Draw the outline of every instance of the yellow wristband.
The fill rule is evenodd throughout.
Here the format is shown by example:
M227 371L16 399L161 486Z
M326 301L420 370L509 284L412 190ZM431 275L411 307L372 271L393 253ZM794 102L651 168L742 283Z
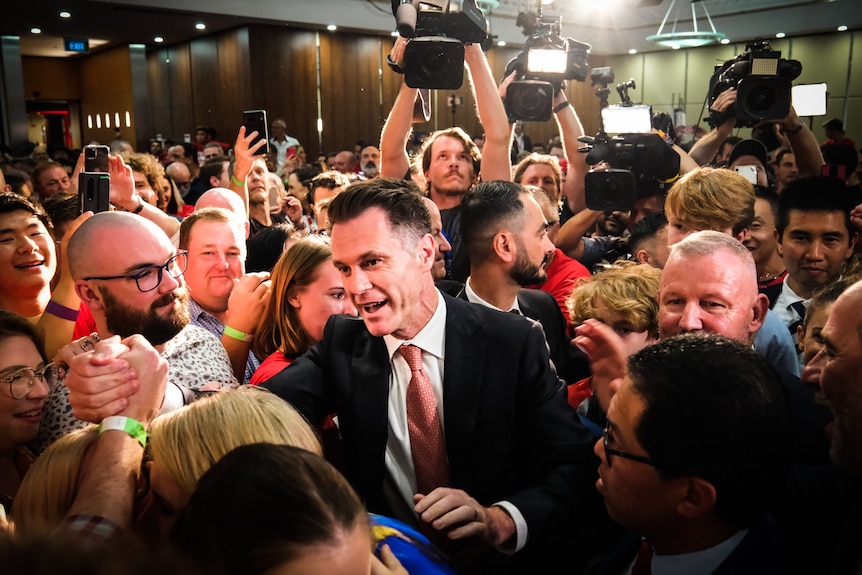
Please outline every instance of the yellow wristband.
M252 341L252 334L247 334L229 326L225 325L223 333L228 336L239 341L248 343Z

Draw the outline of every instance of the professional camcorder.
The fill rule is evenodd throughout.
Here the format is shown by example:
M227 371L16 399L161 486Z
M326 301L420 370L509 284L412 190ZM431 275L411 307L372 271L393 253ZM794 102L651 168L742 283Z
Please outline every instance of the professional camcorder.
M578 150L586 155L586 164L593 166L603 162L611 165L609 169L592 170L585 175L585 199L588 208L602 211L631 210L639 197L651 196L677 179L680 166L680 157L660 134L652 133L625 133L609 136L606 132L602 121L602 128L595 137L580 137L579 141L588 144ZM601 86L595 93L600 99L602 112L609 108L607 98L609 91L606 84L613 82L614 76L610 68L595 69L591 76L592 84ZM648 131L654 128L668 134L673 134L674 130L668 114L652 112ZM627 89L635 87L632 80L616 87L624 103L631 104Z
M712 127L725 123L728 112L737 118L737 127L751 127L762 120L781 119L788 115L791 104L791 81L798 77L803 69L799 61L780 58L782 52L770 50L769 41L759 38L746 45L747 51L717 67L710 80L709 87L708 101L710 107L721 93L730 88L735 87L737 91L736 103L725 113L711 112L708 122Z
M488 33L488 23L474 0L392 0L392 8L396 19L397 29L401 36L410 39L405 49L402 68L405 76L405 83L412 88L443 89L458 89L462 86L464 67L464 43L484 43Z
M548 121L552 114L552 103L554 95L562 86L564 80L584 81L588 73L588 64L587 59L591 48L589 44L560 36L561 20L559 16L543 15L539 12L534 25L529 27L533 34L528 37L521 53L507 64L504 76L508 77L514 70L518 73L517 78L507 88L505 106L510 120L535 121Z
M611 137L600 132L595 138L579 138L589 145L580 151L587 152L586 161L588 165L594 165L600 162L607 162L612 168L604 170L595 170L587 173L585 177L585 199L588 208L601 211L630 210L639 196L652 195L658 188L675 180L679 176L680 157L666 142L660 135L640 133L632 134L622 134Z

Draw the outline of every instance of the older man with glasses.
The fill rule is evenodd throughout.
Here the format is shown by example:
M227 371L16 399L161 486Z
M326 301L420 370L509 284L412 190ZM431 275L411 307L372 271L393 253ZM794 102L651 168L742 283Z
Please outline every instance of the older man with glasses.
M188 263L187 251L176 251L164 232L150 221L135 214L113 211L95 214L74 233L69 244L69 264L77 293L92 312L97 329L90 337L72 343L61 350L57 359L68 364L74 355L95 354L90 343L115 335L125 338L139 333L169 362L169 380L162 411L168 411L189 402L202 387L213 382L217 386L235 384L227 354L218 338L200 327L189 325L188 292L183 276ZM36 447L41 450L61 436L86 424L72 416L68 403L69 388L61 385L49 398ZM83 375L116 376L121 382L126 363L116 358L94 358L83 371Z

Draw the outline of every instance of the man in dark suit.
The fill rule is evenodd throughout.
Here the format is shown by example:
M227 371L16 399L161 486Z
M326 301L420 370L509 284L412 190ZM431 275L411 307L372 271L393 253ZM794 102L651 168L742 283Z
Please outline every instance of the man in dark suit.
M540 325L511 314L501 314L448 297L435 290L431 272L436 253L426 206L398 180L380 178L351 185L329 205L334 263L343 276L345 287L362 318L331 317L318 345L263 385L291 403L312 421L336 412L343 444L345 474L372 511L388 513L413 523L448 546L457 560L480 547L488 562L472 566L474 572L506 572L518 558L546 552L546 545L578 523L581 512L593 503L594 458L589 451L590 436L567 404L550 361ZM416 486L428 482L428 456L438 454L430 447L420 447L419 438L411 434L410 393L421 379L433 389L431 418L439 418L424 435L442 434L443 462L437 461L438 478L424 492ZM408 365L408 346L421 350L421 366ZM452 544L467 547L459 556ZM511 560L500 552L494 550L515 552Z
M862 369L862 321L859 310L862 305L862 282L857 281L838 297L818 338L823 346L804 368L803 377L806 382L815 382L828 400L835 417L831 438L830 454L835 466L797 466L776 514L786 530L794 552L795 573L827 573L832 574L859 573L862 566L862 547L858 544L862 537L862 388L859 384L859 374Z
M786 554L781 528L767 513L769 497L787 471L787 451L780 449L789 424L780 381L766 361L746 344L722 336L687 334L669 338L647 347L629 358L627 376L611 402L603 439L596 442L595 452L601 459L597 487L612 518L631 531L609 555L602 568L601 574L657 573L740 574L786 573Z
M550 352L550 356L559 375L568 384L589 376L589 367L585 356L572 346L566 330L566 322L553 296L545 291L521 288L547 280L547 269L556 248L548 237L548 225L541 208L531 193L519 184L505 181L492 181L478 184L463 197L461 207L461 236L467 249L470 262L470 275L457 297L498 311L518 313L542 324Z

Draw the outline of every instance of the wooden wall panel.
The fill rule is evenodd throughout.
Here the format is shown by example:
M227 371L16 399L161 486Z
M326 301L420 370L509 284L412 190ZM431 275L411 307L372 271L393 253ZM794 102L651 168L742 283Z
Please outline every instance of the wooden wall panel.
M218 68L211 88L214 96L212 110L204 111L206 119L201 119L197 123L210 126L216 129L219 140L233 144L242 121L242 110L256 108L253 96L252 68L248 65L250 58L250 49L249 28L243 27L218 36L217 45Z
M191 103L192 115L189 128L184 128L184 131L191 131L193 136L197 125L211 126L215 125L213 117L216 109L225 105L221 100L221 86L219 80L219 71L222 64L218 52L218 42L217 37L212 36L192 41L189 45L190 78L192 99Z
M270 123L277 118L285 119L288 134L298 139L305 149L309 159L314 160L318 152L317 115L317 78L315 32L277 28L269 26L257 26L249 28L249 36L251 59L251 75L255 79L252 83L254 96L252 103L254 107L266 109Z
M148 89L151 109L149 131L145 136L153 138L160 134L164 137L173 137L173 129L171 115L169 65L165 61L167 54L167 50L160 50L147 55Z
M193 111L193 97L191 75L190 45L186 44L166 50L168 85L169 90L167 103L169 107L170 117L170 137L176 141L182 141L183 135L187 133L193 134L195 125Z
M353 150L357 140L377 141L386 114L381 103L381 38L346 34L320 34L321 105L323 125L322 145L323 151Z

